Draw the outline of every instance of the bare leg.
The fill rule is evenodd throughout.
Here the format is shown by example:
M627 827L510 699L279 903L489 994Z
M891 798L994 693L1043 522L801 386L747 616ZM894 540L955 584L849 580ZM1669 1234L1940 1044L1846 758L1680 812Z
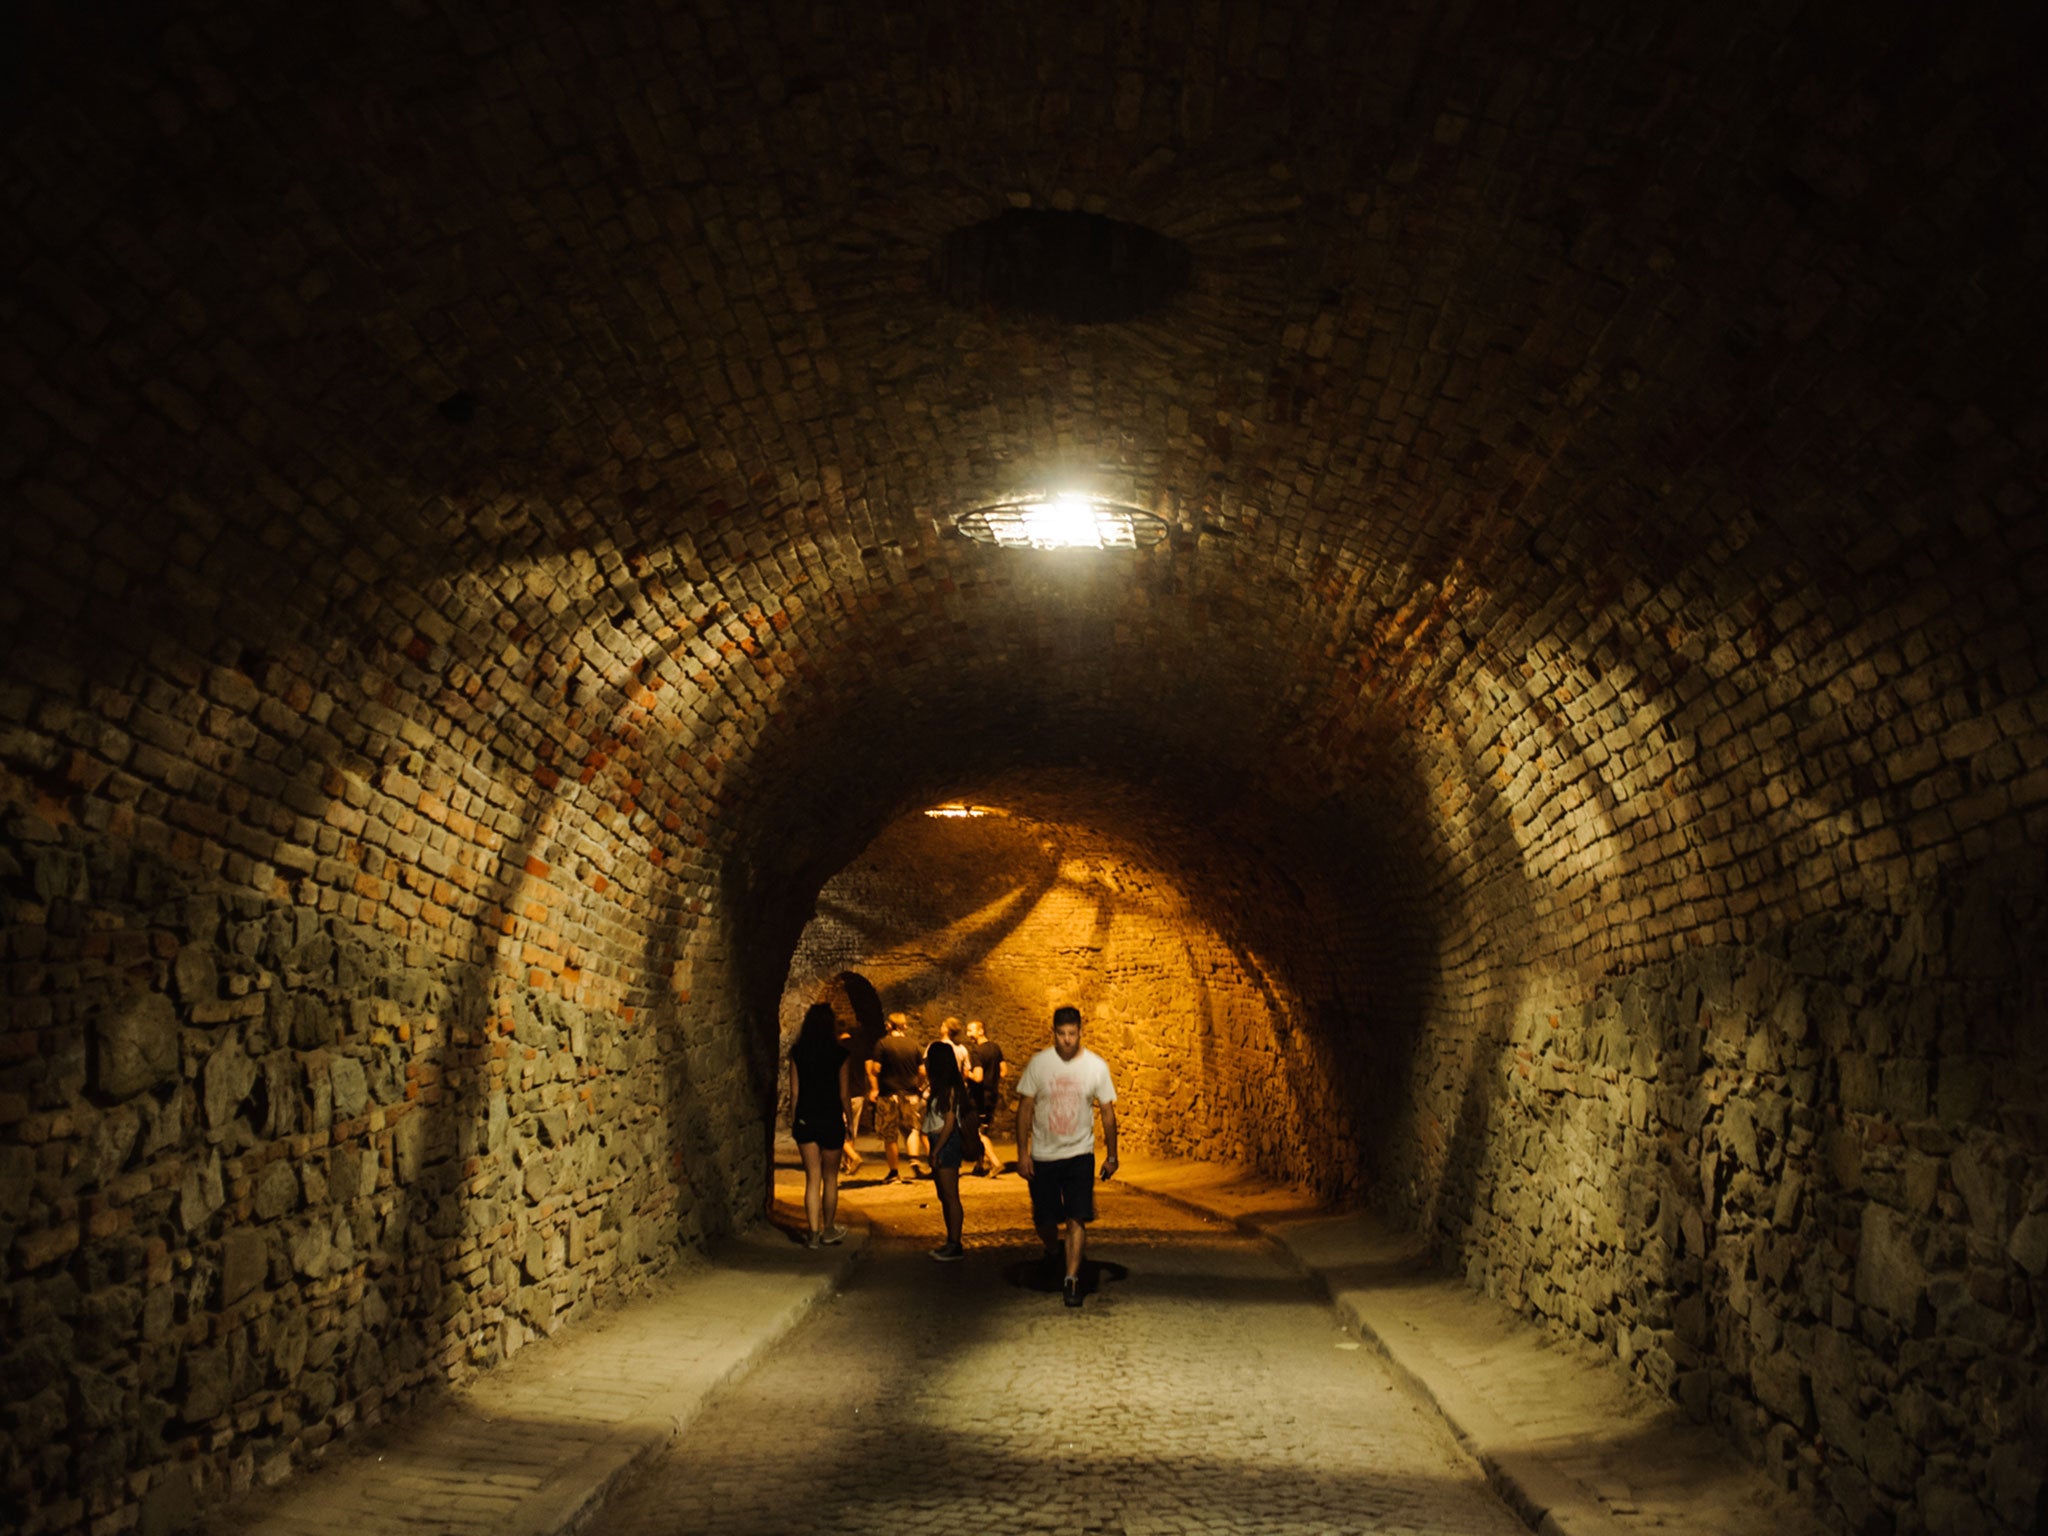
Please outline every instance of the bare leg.
M805 1178L804 1199L808 1233L815 1235L821 1231L821 1209L823 1190L823 1176L821 1150L817 1143L801 1141L798 1145L804 1168Z
M1032 1204L1034 1228L1041 1242L1045 1266L1050 1271L1055 1270L1061 1260L1063 1252L1062 1226L1058 1220L1042 1220L1037 1213L1036 1185L1038 1179L1046 1176L1035 1168L1032 1177L1027 1180L1027 1187L1033 1194ZM1023 1149L1020 1142L1020 1154Z
M829 1231L837 1226L838 1189L840 1170L837 1158L829 1154L821 1156L822 1186L819 1231Z
M899 1159L899 1145L897 1137L892 1133L884 1137L884 1152L889 1173L892 1177L900 1176Z
M1036 1232L1040 1239L1048 1268L1052 1267L1058 1260L1063 1251L1063 1240L1060 1226L1057 1222L1047 1223L1035 1221Z
M1069 1219L1065 1235L1066 1273L1068 1278L1076 1278L1080 1274L1085 1247L1086 1227L1081 1221Z
M959 1193L959 1170L935 1168L933 1178L944 1216L947 1243L957 1247L961 1244L963 1224L963 1208Z

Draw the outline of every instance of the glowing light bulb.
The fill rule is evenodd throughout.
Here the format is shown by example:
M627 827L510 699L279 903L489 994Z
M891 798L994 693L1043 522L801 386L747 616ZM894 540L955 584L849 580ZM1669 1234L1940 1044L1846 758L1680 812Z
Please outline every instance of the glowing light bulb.
M1100 548L1103 544L1100 509L1092 499L1076 493L1063 493L1050 500L1027 506L1023 512L1024 526L1034 546L1045 548L1071 547Z
M1166 523L1156 514L1079 491L1063 491L994 504L964 515L957 526L972 539L1005 547L1047 550L1069 548L1092 549L1134 549L1158 543L1167 533Z

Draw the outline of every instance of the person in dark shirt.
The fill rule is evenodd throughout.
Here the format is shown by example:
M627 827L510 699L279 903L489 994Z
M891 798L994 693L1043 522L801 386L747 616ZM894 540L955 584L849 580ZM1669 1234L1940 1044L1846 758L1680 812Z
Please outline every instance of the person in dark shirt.
M995 1149L992 1133L1000 1107L1003 1079L1008 1067L1001 1046L987 1037L983 1022L975 1018L966 1025L970 1058L969 1076L980 1134L976 1173L984 1178L1001 1171L1002 1163Z
M839 1039L839 1024L830 1004L819 1002L808 1008L789 1056L793 1108L792 1130L805 1170L806 1245L813 1248L842 1242L846 1234L836 1221L840 1155L846 1138L844 1105L850 1057Z
M924 1069L920 1051L909 1035L907 1014L896 1012L889 1014L887 1032L877 1044L867 1066L876 1118L876 1132L883 1140L888 1170L883 1183L897 1182L901 1178L899 1143L906 1144L911 1158L918 1157Z

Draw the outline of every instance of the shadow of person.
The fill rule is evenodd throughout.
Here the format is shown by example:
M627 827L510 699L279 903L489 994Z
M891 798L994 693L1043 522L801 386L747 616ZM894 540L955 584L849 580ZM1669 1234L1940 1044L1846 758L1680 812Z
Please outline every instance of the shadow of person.
M1063 1289L1064 1269L1061 1264L1047 1261L1042 1255L1007 1263L1001 1271L1005 1282L1013 1287L1045 1294L1057 1294ZM1124 1264L1084 1258L1080 1273L1080 1288L1083 1296L1097 1294L1104 1283L1117 1283L1128 1279L1130 1271Z

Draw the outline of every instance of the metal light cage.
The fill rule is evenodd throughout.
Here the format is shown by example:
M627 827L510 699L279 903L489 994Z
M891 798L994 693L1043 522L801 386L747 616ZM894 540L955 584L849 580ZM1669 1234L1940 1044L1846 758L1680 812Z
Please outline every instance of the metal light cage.
M967 538L990 546L1026 549L1138 549L1153 546L1166 538L1170 527L1163 518L1143 508L1090 495L1066 494L1023 497L974 509L957 517L955 527Z

